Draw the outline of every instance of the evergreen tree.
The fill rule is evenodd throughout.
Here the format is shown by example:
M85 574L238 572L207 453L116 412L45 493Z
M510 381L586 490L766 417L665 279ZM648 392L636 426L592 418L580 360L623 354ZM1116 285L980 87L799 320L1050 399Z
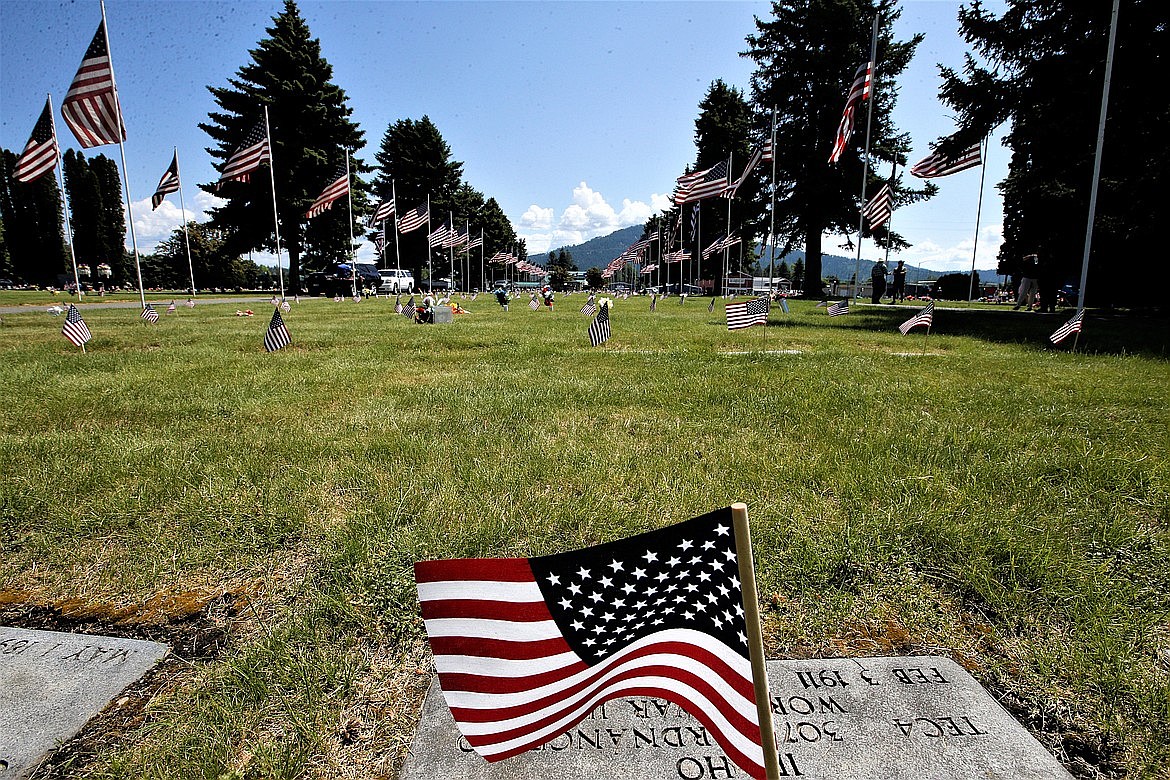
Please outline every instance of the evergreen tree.
M761 139L770 132L772 109L776 108L776 233L781 255L796 247L806 252L805 293L820 297L822 234L846 234L857 231L868 104L859 104L855 116L855 128L847 149L835 166L828 163L847 94L858 66L869 59L874 15L880 17L875 75L867 198L886 177L874 170L895 161L904 166L910 143L907 135L898 133L891 119L896 100L895 79L906 67L923 36L919 33L904 43L893 39L893 23L901 16L895 0L821 0L805 3L772 2L772 18L755 20L756 33L747 37L749 48L744 54L757 64L751 80L752 99L758 109L757 132ZM930 183L915 191L898 182L893 200L897 206L931 197L938 189ZM880 245L909 246L895 233L875 237Z
M962 135L977 138L1004 121L1012 121L1004 142L1011 153L1008 176L999 186L1004 199L1004 240L999 253L999 273L1017 275L1021 256L1037 251L1052 263L1059 282L1079 283L1085 231L1069 228L1087 221L1111 12L1110 2L1085 3L1074 0L1009 0L1007 10L998 18L977 2L959 9L960 32L987 64L979 64L969 55L962 75L944 68L941 98L957 111ZM1170 52L1170 5L1161 0L1126 0L1120 7L1087 292L1088 300L1108 304L1132 300L1134 280L1154 279L1162 274L1160 253L1153 251L1167 217L1165 182L1170 175L1170 154L1162 140L1170 118L1170 101L1163 90L1149 88L1151 75L1164 72Z
M249 286L250 277L254 279L260 276L258 267L249 277L248 266L254 264L242 260L227 249L227 242L222 232L206 224L192 221L187 226L191 256L190 268L188 267L187 244L182 227L177 227L167 239L159 243L154 253L156 271L151 274L149 281L143 281L150 286L162 286L177 289L188 289L192 272L198 289L230 288ZM148 274L144 266L144 277Z
M65 186L70 207L70 224L77 264L89 266L96 279L97 265L109 262L103 241L105 233L103 222L106 213L101 204L101 190L97 176L84 156L70 148L63 156L63 170Z
M264 117L263 107L268 106L281 243L288 253L290 288L299 289L302 263L319 264L347 256L350 250L348 208L343 198L321 216L306 221L304 214L323 189L345 169L346 156L364 147L363 133L352 120L345 92L332 82L332 67L321 55L320 43L311 33L294 0L285 0L284 7L255 49L250 50L252 61L240 67L228 88L208 87L222 111L209 114L210 122L199 125L218 145L208 152L224 162L240 146L248 132ZM231 182L217 190L215 184L200 185L204 190L229 199L225 205L212 209L210 225L225 230L227 250L237 255L253 249L275 250L270 179L267 170L253 174L249 183ZM350 159L355 216L367 208L366 187L358 177L362 166Z
M99 261L111 266L113 283L120 285L129 283L137 288L137 274L133 267L132 258L126 250L126 230L125 208L118 165L111 158L99 154L89 160L89 166L97 185L100 214L98 220L97 242Z
M15 180L12 175L18 155L8 150L0 152L0 219L2 223L2 250L0 254L0 275L22 282L45 286L58 284L58 277L64 274L71 283L72 273L63 231L63 213L59 188L55 176L47 173L31 183L22 183Z

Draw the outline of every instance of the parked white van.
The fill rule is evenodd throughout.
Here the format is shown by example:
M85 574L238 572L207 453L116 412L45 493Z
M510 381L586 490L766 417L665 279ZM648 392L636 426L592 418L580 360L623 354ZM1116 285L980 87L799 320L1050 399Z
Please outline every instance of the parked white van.
M406 269L379 269L382 281L379 292L393 294L414 292L415 282L411 271Z

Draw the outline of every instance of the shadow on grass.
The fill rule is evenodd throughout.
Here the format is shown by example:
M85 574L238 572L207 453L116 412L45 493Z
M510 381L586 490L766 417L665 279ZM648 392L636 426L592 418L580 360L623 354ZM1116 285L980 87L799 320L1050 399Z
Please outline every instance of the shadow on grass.
M968 309L948 310L941 301L933 319L931 334L969 337L995 343L1030 345L1038 349L1071 351L1074 335L1055 346L1049 340L1050 335L1075 314L1075 309L1063 309L1053 314L1004 310ZM1170 358L1170 315L1132 310L1111 312L1088 309L1076 351L1091 354L1135 355L1165 360ZM870 331L897 331L898 326L920 309L909 307L862 307L857 307L844 317L831 317L831 326ZM774 322L770 326L790 327L788 323ZM820 327L830 327L830 318L826 317ZM922 333L920 328L912 333Z

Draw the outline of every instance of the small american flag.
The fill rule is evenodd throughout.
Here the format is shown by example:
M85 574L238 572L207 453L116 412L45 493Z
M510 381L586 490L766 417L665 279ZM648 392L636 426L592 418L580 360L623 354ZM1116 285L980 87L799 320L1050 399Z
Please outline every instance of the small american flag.
M305 214L305 218L314 218L332 207L333 203L350 192L349 174L343 167L339 172L338 177L328 185L324 189Z
M157 323L159 320L159 314L150 303L146 303L141 313L141 319L150 323Z
M176 149L173 157L172 162L161 178L155 192L152 196L152 210L158 209L167 194L178 192L180 187L180 183Z
M103 18L75 76L61 108L63 118L83 148L118 143L126 139L108 48L105 22Z
M531 310L536 311L541 307L535 295L533 295L530 300L529 307Z
M281 311L288 314L291 310L291 306L290 302L286 299L281 301L280 307Z
M275 351L291 344L291 338L286 328L279 309L274 309L273 315L263 341L265 350L269 352Z
M715 305L715 300L714 295L709 303L708 312L709 313L713 313L714 303Z
M961 151L955 157L947 157L936 151L927 156L911 167L910 173L919 178L932 178L945 176L978 166L982 163L981 156L981 142L978 142Z
M770 309L769 299L764 296L752 299L728 303L725 308L727 326L729 330L733 330L745 328L758 324L766 325Z
M13 178L23 183L31 183L56 167L58 159L59 150L53 128L50 104L47 97L45 106L24 149L16 161L13 171Z
M630 695L667 699L697 717L728 757L751 778L765 778L763 750L747 641L743 590L740 584L735 532L730 509L722 509L675 525L582 550L531 558L420 561L414 565L419 601L441 687L455 721L469 745L488 761L499 761L538 747L571 729L602 702Z
M871 90L872 68L872 63L868 62L861 65L858 69L848 94L845 108L837 132L833 148L828 163L836 163L845 149L851 136L854 124L854 114L857 105L868 98Z
M610 307L607 302L603 302L596 316L590 324L588 331L591 344L595 347L606 342L610 337Z
M888 221L892 213L892 191L888 181L869 202L865 207L862 213L868 222L871 230L876 229Z
M849 310L849 305L848 300L842 300L828 307L827 312L829 316L836 316L848 314Z
M72 343L76 346L80 347L91 340L91 333L83 319L79 311L73 304L69 304L62 330L62 334Z
M415 317L416 313L416 309L414 296L412 295L407 302L401 309L399 313L411 319Z
M185 305L189 308L194 308L195 306L195 302L194 300L190 298L186 300Z
M176 312L176 306L173 300L168 306L166 310L167 314Z
M590 294L585 304L580 309L581 314L589 316L593 316L597 311L597 306L595 302L595 295Z
M657 304L658 298L657 294L652 294L649 311L655 312Z
M398 228L400 232L404 233L413 231L426 224L428 219L429 213L428 204L424 203L409 211L402 215L398 219Z
M1058 344L1070 335L1081 332L1083 319L1084 309L1080 309L1077 314L1054 332L1050 337L1051 343Z
M899 326L899 330L903 335L907 335L912 328L922 325L926 325L928 331L932 324L934 308L934 302L931 301L922 309L917 312L910 318Z
M227 159L221 172L221 176L216 185L217 190L225 183L229 181L235 181L248 182L252 172L258 169L260 165L271 160L270 148L264 122L260 121L253 127L237 150Z
M403 307L400 295L396 295L395 301L394 310L396 314L402 314Z

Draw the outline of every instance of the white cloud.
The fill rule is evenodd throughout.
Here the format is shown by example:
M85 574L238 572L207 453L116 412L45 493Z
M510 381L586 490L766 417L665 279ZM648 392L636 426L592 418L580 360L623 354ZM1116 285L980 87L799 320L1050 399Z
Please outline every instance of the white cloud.
M179 229L184 222L194 221L201 222L206 220L208 210L222 202L222 199L198 189L188 200L185 211L180 207L178 194L171 194L161 203L157 210L152 210L150 197L133 202L135 236L140 253L147 254L153 252L159 243L170 238L174 230ZM127 230L126 243L128 249L132 249L130 232Z
M998 253L1003 240L1003 224L992 224L980 226L977 246L973 237L961 240L949 246L943 246L932 240L921 241L906 251L898 255L898 259L905 260L908 264L925 267L935 270L953 272L969 272L971 268L973 249L975 256L975 268L980 269L994 269L998 261Z
M645 223L656 211L664 211L670 208L669 195L653 193L648 203L623 198L620 210L616 210L601 193L591 188L583 181L572 190L570 205L564 208L558 219L554 208L532 204L519 219L517 229L519 237L525 240L530 254L538 254L560 246L580 244L592 238L609 234L621 228Z

